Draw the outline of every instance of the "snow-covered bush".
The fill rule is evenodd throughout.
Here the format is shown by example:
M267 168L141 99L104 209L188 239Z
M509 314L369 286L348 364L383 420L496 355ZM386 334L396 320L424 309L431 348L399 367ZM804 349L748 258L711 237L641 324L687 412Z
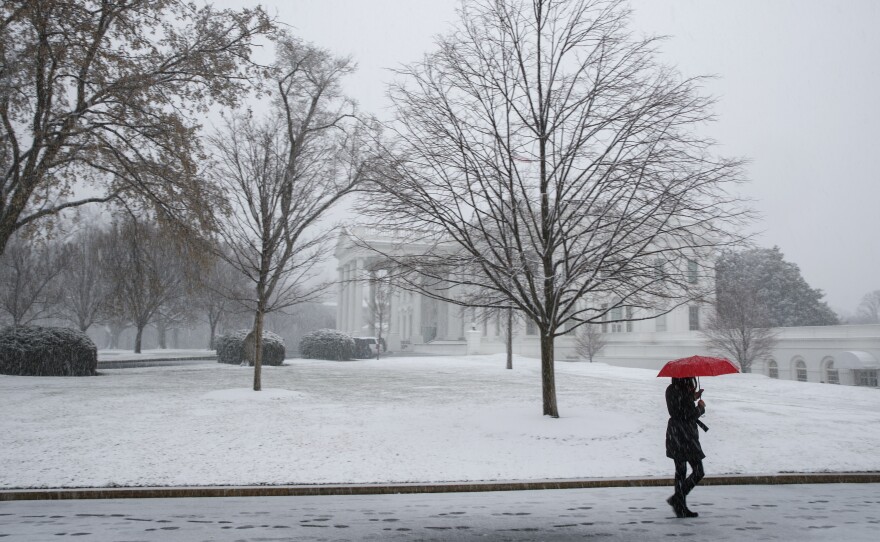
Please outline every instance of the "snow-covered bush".
M97 348L93 341L84 333L77 330L67 328L32 326L12 326L0 329L0 373L10 375L35 376L91 376L96 374L97 362Z
M353 359L355 352L355 343L352 337L339 331L331 329L323 329L315 331L304 336L300 343L299 348L301 357L308 359L316 359L335 360L339 361Z
M216 338L215 347L218 362L229 364L240 364L245 361L244 341L251 330L246 329L236 331ZM264 330L262 334L262 365L281 366L285 357L285 347L283 339L277 334Z

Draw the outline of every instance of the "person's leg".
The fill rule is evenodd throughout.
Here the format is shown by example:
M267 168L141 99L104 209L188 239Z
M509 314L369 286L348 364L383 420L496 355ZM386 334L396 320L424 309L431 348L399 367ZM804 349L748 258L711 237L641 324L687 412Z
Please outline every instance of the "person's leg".
M701 459L697 459L695 460L689 461L691 467L692 473L686 480L683 485L683 492L685 496L701 481L704 476L704 471Z
M687 468L687 461L681 460L674 460L675 466L675 491L673 495L667 499L667 503L672 507L677 517L683 517L684 511L686 507L685 493Z
M691 475L682 483L682 490L683 496L681 501L682 509L682 517L698 517L697 513L692 511L687 507L686 500L687 495L701 480L704 476L704 472L701 460L697 459L698 460L689 461L692 471Z

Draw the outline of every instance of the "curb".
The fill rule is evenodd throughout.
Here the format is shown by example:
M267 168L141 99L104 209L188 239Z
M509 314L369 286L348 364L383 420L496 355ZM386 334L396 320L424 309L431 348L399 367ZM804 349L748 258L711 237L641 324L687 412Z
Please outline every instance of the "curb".
M210 360L215 361L218 357L215 355L206 355L204 356L189 356L167 357L136 359L99 359L97 364L108 363L149 363L156 362L179 361L200 361L204 360L206 361Z
M625 487L656 487L673 485L673 478L633 478L611 479L592 478L551 480L421 483L383 484L339 484L317 485L155 487L27 489L0 490L0 501L91 499L240 497L349 495L412 494L423 493L478 492ZM880 472L855 472L851 473L798 473L743 475L732 475L705 477L700 485L772 485L795 484L868 483L880 483Z

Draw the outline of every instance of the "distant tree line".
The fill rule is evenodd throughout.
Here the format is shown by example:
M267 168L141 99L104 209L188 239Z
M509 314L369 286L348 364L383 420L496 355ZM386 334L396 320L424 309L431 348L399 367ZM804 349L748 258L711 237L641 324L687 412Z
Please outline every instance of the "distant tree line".
M133 0L119 3L94 0L9 0L0 7L0 249L4 274L2 312L7 322L18 325L55 317L86 330L100 321L116 336L127 327L135 329L135 351L141 350L144 330L152 325L162 347L170 329L191 324L198 315L204 315L211 339L230 315L250 314L254 339L254 390L260 390L261 338L267 315L307 306L324 315L317 302L330 284L316 275L332 229L321 221L328 209L370 177L376 127L341 90L341 79L353 71L354 63L293 37L259 7L236 10L197 5L184 0ZM74 234L64 230L66 210L102 203L127 211L105 226ZM267 41L274 46L275 59L257 64L252 57L254 45ZM211 108L223 109L225 126L211 132L201 125ZM270 111L255 116L252 102L261 102Z
M206 329L203 347L213 348L214 338L221 332L248 326L246 308L239 300L246 297L247 279L225 261L208 252L199 252L193 245L181 242L170 230L153 220L122 214L105 224L94 222L84 224L71 234L57 239L40 237L28 239L12 236L0 261L0 325L19 325L61 323L85 332L103 327L107 338L99 343L102 348L120 348L120 335L127 331L134 333L133 351L141 352L144 332L149 328L154 332L156 348L168 348L170 332L202 327ZM301 336L312 330L333 325L331 310L307 303L274 322L275 330L282 330L296 345Z

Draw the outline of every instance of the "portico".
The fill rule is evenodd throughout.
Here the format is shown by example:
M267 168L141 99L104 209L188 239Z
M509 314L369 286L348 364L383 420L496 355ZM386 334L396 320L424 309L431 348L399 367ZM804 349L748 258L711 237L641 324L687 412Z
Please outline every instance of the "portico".
M461 311L454 307L418 293L401 289L390 290L380 310L375 267L382 259L379 254L395 250L397 254L404 249L395 245L389 236L367 228L358 227L343 230L338 239L335 254L338 263L337 272L338 279L336 316L338 329L353 336L379 336L377 312L382 309L382 334L390 350L411 350L414 346L439 341L464 343L464 324ZM371 249L365 248L368 243Z

